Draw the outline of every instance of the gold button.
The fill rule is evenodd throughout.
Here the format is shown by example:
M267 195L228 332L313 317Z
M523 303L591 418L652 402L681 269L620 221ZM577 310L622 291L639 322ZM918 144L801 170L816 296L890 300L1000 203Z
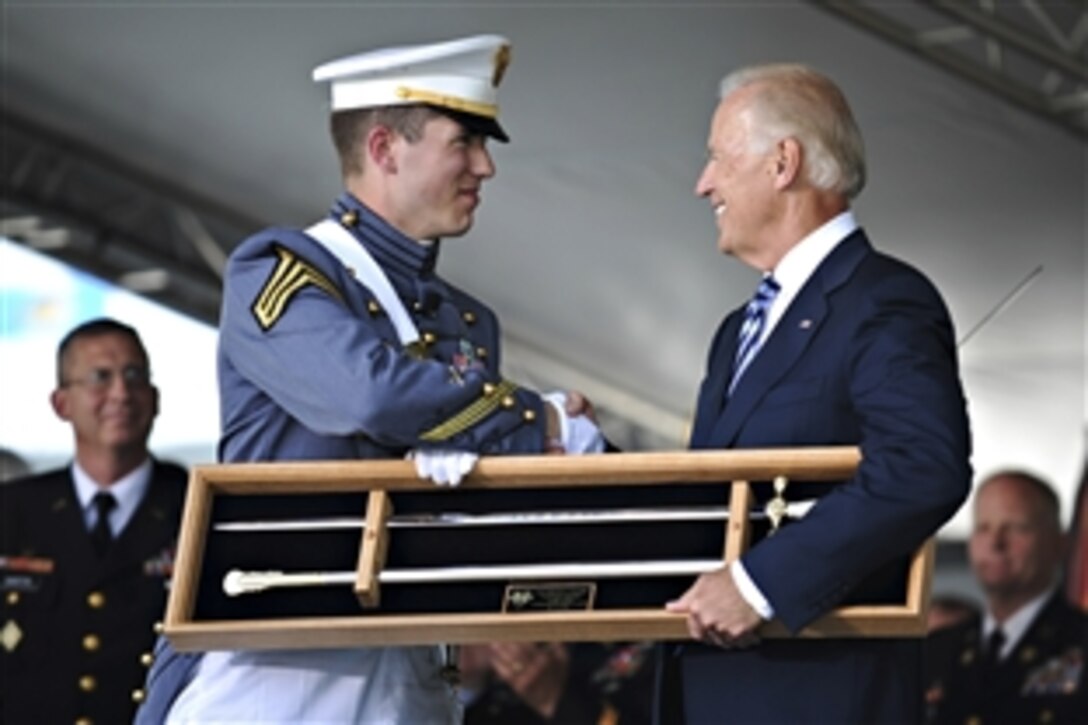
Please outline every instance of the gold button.
M134 689L131 694L131 698L133 702L138 704L143 702L145 698L145 691L142 689Z
M536 418L536 414L534 410L530 409L526 409L523 413L523 419L527 422L533 422Z
M437 337L435 333L427 331L423 333L422 337L422 341L427 345L433 345L437 341Z
M412 306L414 311L419 312L423 311L423 306L421 302L421 301L416 300L418 301L413 302Z
M484 347L476 347L476 353L477 357L481 359L486 359L488 356L488 350Z
M164 631L164 627L163 622L157 620L152 626L153 632L157 634L162 634Z
M91 692L95 690L97 686L97 681L93 676L85 675L79 678L79 688L85 692Z
M507 408L511 408L516 405L516 401L514 397L507 395L502 399L501 403L502 407Z
M20 600L20 596L19 592L12 591L7 593L6 599L6 603L11 606L14 606L18 604Z
M141 664L145 667L150 667L154 662L154 655L150 652L145 652L141 654L140 659Z
M373 316L379 315L382 311L381 307L375 300L370 300L367 304L367 309L369 313Z
M106 597L101 591L95 591L88 594L87 601L88 605L93 609L100 609L106 605Z
M82 644L84 650L91 652L97 651L100 647L100 638L94 634L88 634L83 637Z
M341 224L346 227L354 226L358 220L358 216L355 211L350 210L341 215L340 220Z
M482 390L484 396L490 396L494 394L496 390L496 386L491 383L484 383Z
M89 718L85 717L80 717L75 721L75 725L93 725L93 721Z
M463 319L466 324L471 325L475 324L477 319L475 314L471 311L466 311L461 314Z

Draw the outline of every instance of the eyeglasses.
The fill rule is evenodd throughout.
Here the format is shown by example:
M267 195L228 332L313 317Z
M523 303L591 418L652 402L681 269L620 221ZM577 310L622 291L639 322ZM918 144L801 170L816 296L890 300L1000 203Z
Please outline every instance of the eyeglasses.
M74 378L62 382L62 387L73 385L81 385L93 391L104 391L112 385L116 376L119 376L126 388L138 389L150 386L150 372L146 367L131 365L120 369L96 368L82 378Z

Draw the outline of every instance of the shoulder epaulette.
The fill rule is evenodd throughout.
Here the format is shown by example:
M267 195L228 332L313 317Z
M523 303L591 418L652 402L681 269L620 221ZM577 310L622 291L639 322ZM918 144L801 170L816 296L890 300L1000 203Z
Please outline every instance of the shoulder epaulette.
M255 317L262 330L268 331L280 318L295 294L308 285L316 286L343 303L343 298L340 292L326 276L312 265L287 248L276 245L275 250L278 257L278 262L260 291L252 308Z

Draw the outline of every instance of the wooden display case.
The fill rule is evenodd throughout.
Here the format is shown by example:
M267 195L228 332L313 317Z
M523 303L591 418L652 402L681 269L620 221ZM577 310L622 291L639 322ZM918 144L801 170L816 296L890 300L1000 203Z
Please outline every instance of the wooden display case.
M458 489L439 488L419 479L408 461L346 461L213 465L193 468L184 515L164 628L178 650L319 648L496 641L608 641L688 638L684 617L663 611L664 602L685 590L699 572L716 568L741 555L754 540L773 534L775 489L785 488L777 503L813 495L850 476L861 460L857 448L830 448L642 453L575 456L484 457ZM907 637L923 635L933 560L932 541L903 563L902 589L891 601L857 602L838 608L800 632L802 637ZM763 637L792 636L774 621L760 630ZM226 590L263 586L268 588L231 595Z

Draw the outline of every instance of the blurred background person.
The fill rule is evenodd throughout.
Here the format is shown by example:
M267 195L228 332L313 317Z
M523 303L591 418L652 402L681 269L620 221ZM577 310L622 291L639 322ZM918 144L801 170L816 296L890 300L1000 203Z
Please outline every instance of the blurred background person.
M96 319L76 327L60 343L57 355L57 385L50 398L55 415L71 425L76 449L71 466L9 483L3 489L2 532L0 536L0 636L0 721L7 723L122 723L132 721L145 671L141 659L154 643L153 624L163 616L187 474L179 466L153 460L146 445L158 412L158 391L152 383L149 358L135 329L111 319Z
M651 722L653 670L652 644L648 642L624 643L538 643L504 642L460 647L461 693L465 706L464 725L542 725L548 723L567 725L634 725Z
M1088 646L1088 616L1068 603L1059 585L1060 571L1068 543L1061 530L1059 501L1052 486L1033 475L1022 471L1003 471L986 478L977 490L974 505L974 522L968 548L970 564L985 597L985 613L939 633L928 641L926 702L929 721L940 723L1084 723L1088 708L1088 675L1084 667Z
M1072 604L1083 611L1088 611L1088 461L1086 461L1077 493L1074 516L1070 536L1070 548L1067 567L1067 597Z

